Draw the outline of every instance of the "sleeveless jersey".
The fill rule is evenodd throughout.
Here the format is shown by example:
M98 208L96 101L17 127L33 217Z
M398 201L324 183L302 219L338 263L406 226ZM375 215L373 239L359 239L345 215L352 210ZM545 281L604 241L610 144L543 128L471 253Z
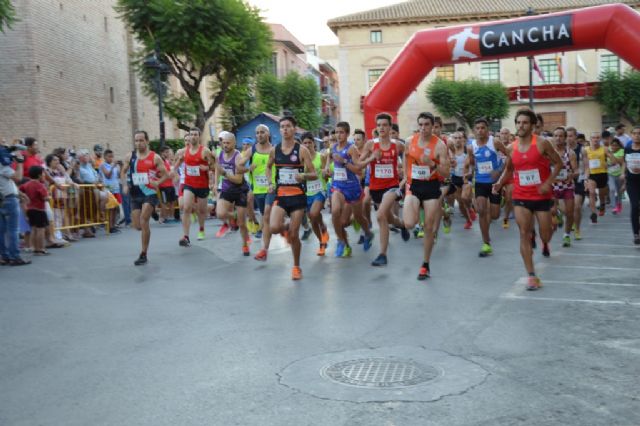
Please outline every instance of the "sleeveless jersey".
M250 174L250 180L254 194L258 195L261 194L267 194L269 183L266 174L266 169L269 157L269 153L264 154L257 151L255 144L252 148L252 155L250 161L251 165L256 165L255 169ZM274 179L275 175L272 168L272 176Z
M348 190L352 188L360 188L360 177L354 173L347 168L346 168L344 164L333 161L334 169L332 175L332 187L343 190ZM337 142L332 148L332 154L338 154L342 158L347 161L347 163L352 164L353 162L348 152L350 148L354 143L348 141L344 148L338 150L338 146Z
M464 164L466 160L467 156L466 152L461 153L463 154L457 155L453 154L453 156L456 162L456 166L451 168L452 172L452 175L458 177L464 177Z
M234 150L233 154L229 160L226 160L224 152L221 152L218 158L218 161L220 165L227 173L236 174L236 164L237 156L241 154L238 150ZM221 184L221 190L224 192L239 192L247 188L244 180L240 185L230 181L228 178L224 177L223 176Z
M633 143L625 148L626 176L628 180L640 181L640 173L635 173L630 170L632 169L640 169L640 150L636 149L633 149Z
M315 156L312 162L318 176L318 178L312 181L307 181L306 186L306 196L313 196L320 192L326 191L326 183L322 175L322 157L320 153L316 152Z
M493 183L496 181L492 176L492 172L500 168L500 162L496 151L493 147L493 142L490 147L489 143L488 143L480 147L474 142L473 146L475 161L475 181L479 183Z
M171 179L166 179L160 186L160 188L168 188L173 187L173 183ZM171 165L169 161L167 160L163 160L163 161L168 174L169 173L171 172Z
M419 141L420 137L418 133L412 137L406 156L405 165L407 180L407 184L410 185L413 180L420 181L431 181L440 180L440 176L436 169L432 170L421 161L421 157L427 154L432 161L436 161L435 151L439 139L436 135L432 135L428 144L423 149L419 145Z
M574 147L574 151L576 155L576 160L578 168L579 174L580 175L573 179L575 182L579 183L584 181L585 177L584 171L583 167L584 163L582 152L583 147L579 144L578 143L575 149Z
M563 164L562 168L558 174L553 184L553 189L558 191L567 190L571 190L575 188L572 180L570 183L563 182L567 179L567 177L574 172L571 167L570 156L570 149L567 147L561 157Z
M145 158L137 157L134 167L134 171L132 177L133 184L137 186L144 195L148 196L156 194L156 189L149 185L150 182L158 180L157 173L157 168L154 161L157 154L151 150Z
M547 180L550 175L550 161L539 152L537 145L537 135L532 135L532 140L528 150L524 153L519 152L519 138L514 142L512 156L511 158L514 170L514 179L513 200L544 200L551 199L553 195L551 191L545 195L538 192L538 187Z
M204 146L199 147L195 154L191 154L189 145L185 149L184 159L185 167L185 185L195 188L209 188L209 182L208 171L199 169L201 165L208 165L208 162L202 158L202 154Z
M275 151L275 163L277 196L292 196L305 194L305 184L297 182L296 176L304 171L304 167L300 155L300 143L295 143L292 150L287 155L282 151L282 143L276 146Z
M375 160L370 163L370 177L369 186L371 190L380 190L399 186L398 167L398 150L395 142L391 142L390 147L386 150L382 150L379 142L374 142L373 150L380 150L382 155L379 160Z
M606 164L606 156L604 147L600 147L596 150L592 150L589 146L585 150L587 154L589 165L590 174L596 174L607 173Z

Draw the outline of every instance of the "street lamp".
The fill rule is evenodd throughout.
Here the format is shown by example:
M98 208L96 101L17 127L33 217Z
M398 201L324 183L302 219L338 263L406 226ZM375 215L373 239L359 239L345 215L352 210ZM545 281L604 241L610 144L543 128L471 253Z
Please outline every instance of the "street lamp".
M534 59L532 55L528 57L529 63L529 106L532 111L534 108L534 99L533 76L533 63ZM530 16L535 15L535 11L529 6L526 11L526 16Z
M163 115L163 95L162 74L168 74L168 66L159 59L160 54L158 45L156 44L153 54L146 57L143 63L144 67L151 70L155 70L154 88L158 97L159 118L160 134L160 150L165 146L165 125Z

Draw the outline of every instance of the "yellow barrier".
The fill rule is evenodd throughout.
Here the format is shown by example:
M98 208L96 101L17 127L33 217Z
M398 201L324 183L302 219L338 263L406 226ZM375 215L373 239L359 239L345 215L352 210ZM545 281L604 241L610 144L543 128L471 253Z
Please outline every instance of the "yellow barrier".
M50 203L54 214L54 223L55 230L64 230L77 229L95 226L104 225L106 233L110 233L109 222L104 206L107 200L108 192L102 185L86 184L77 185L75 184L66 185L52 185L50 188L51 199ZM104 201L101 209L101 199L104 193Z

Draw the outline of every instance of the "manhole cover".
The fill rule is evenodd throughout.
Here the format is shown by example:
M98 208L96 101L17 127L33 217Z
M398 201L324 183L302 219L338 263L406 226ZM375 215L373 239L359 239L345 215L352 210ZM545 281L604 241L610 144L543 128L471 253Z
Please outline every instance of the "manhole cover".
M366 358L340 362L327 366L321 370L322 376L339 383L361 387L380 388L397 388L415 385L435 379L440 374L436 368L409 360L393 358Z

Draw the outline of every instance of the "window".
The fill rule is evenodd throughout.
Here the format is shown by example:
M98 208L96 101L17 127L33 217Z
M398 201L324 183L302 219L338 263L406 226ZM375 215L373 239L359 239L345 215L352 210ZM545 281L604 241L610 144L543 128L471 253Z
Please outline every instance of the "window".
M113 104L115 100L114 89L113 87L110 87L110 102Z
M452 81L455 80L455 69L453 64L449 64L451 65L441 66L443 67L438 67L436 71L436 78L439 78Z
M370 32L370 42L373 43L382 43L382 31L380 30L375 30Z
M600 72L603 73L607 71L612 71L620 75L620 60L616 55L612 54L603 54L600 58Z
M558 63L555 58L550 58L548 59L541 59L538 61L538 65L544 76L544 84L556 84L561 83L560 73Z
M481 62L480 78L482 81L491 82L500 82L500 74L499 61L494 61L490 62Z
M371 69L369 70L368 71L368 88L371 89L375 83L384 71L384 69Z
M277 62L278 56L277 52L273 52L271 58L270 65L272 74L277 76Z

